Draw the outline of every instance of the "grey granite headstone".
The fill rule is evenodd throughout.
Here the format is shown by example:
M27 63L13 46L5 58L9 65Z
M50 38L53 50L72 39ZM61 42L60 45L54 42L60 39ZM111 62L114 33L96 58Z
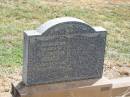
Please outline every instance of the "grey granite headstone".
M106 39L106 30L100 27L92 27L84 22L82 20L70 17L64 17L62 18L57 18L46 23L42 25L38 28L36 30L26 31L24 33L24 57L23 76L23 80L26 85L40 84L51 83L76 80L88 79L99 78L102 76L104 60L104 55Z

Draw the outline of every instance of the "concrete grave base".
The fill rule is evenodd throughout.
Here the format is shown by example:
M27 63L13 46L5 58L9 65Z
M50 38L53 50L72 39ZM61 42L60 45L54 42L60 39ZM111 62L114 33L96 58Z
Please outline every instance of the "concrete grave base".
M109 82L109 80L105 78L100 78L102 79L96 79L84 80L68 82L61 83L49 84L42 85L42 84L40 85L26 86L21 83L19 84L15 84L17 85L13 84L12 87L12 95L15 97L111 97L112 89L112 84L110 80Z
M13 97L130 97L130 77L123 77L125 78L121 78L109 80L105 78L97 79L86 80L78 81L69 82L61 83L50 84L42 85L26 86L22 83L16 84L12 84L12 89L11 93Z
M112 97L130 97L130 77L124 77L122 78L114 79L110 80L112 84Z

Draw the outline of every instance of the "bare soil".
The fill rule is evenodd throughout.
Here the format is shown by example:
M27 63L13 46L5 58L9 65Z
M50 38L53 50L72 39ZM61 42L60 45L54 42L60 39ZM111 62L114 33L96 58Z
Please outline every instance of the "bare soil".
M113 2L130 2L130 0L110 0Z
M4 76L0 76L0 97L11 97L10 91L11 87L11 83L15 83L21 81L21 70L16 70L16 72L15 70L13 74L11 74Z
M104 70L104 74L102 75L110 79L127 76L130 76L130 64L121 63L112 61L105 61ZM0 76L0 97L11 97L10 92L11 87L11 83L15 83L21 81L21 71L22 70L18 69L12 74L11 74L4 76Z

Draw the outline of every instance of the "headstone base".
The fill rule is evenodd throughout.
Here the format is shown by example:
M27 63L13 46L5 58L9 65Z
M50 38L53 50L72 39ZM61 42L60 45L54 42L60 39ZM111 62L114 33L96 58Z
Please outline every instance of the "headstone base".
M40 85L26 86L25 85L21 83L17 84L12 84L12 90L11 92L14 97L111 97L112 90L112 86L111 82L107 79L106 78L102 78L100 79L96 79L84 80L68 82L60 83L51 84L47 84L43 85L43 84Z

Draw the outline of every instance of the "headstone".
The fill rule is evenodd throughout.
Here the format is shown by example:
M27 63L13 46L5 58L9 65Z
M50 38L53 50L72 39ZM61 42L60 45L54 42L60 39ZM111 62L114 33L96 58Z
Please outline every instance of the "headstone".
M25 30L24 37L24 57L23 76L23 80L26 85L41 84L60 82L76 80L89 79L98 78L102 77L103 67L104 61L104 57L106 38L106 30L100 27L93 27L89 25L83 21L82 20L70 17L61 17L63 18L58 18L51 20L48 22L42 25L38 28L36 30L26 31Z

